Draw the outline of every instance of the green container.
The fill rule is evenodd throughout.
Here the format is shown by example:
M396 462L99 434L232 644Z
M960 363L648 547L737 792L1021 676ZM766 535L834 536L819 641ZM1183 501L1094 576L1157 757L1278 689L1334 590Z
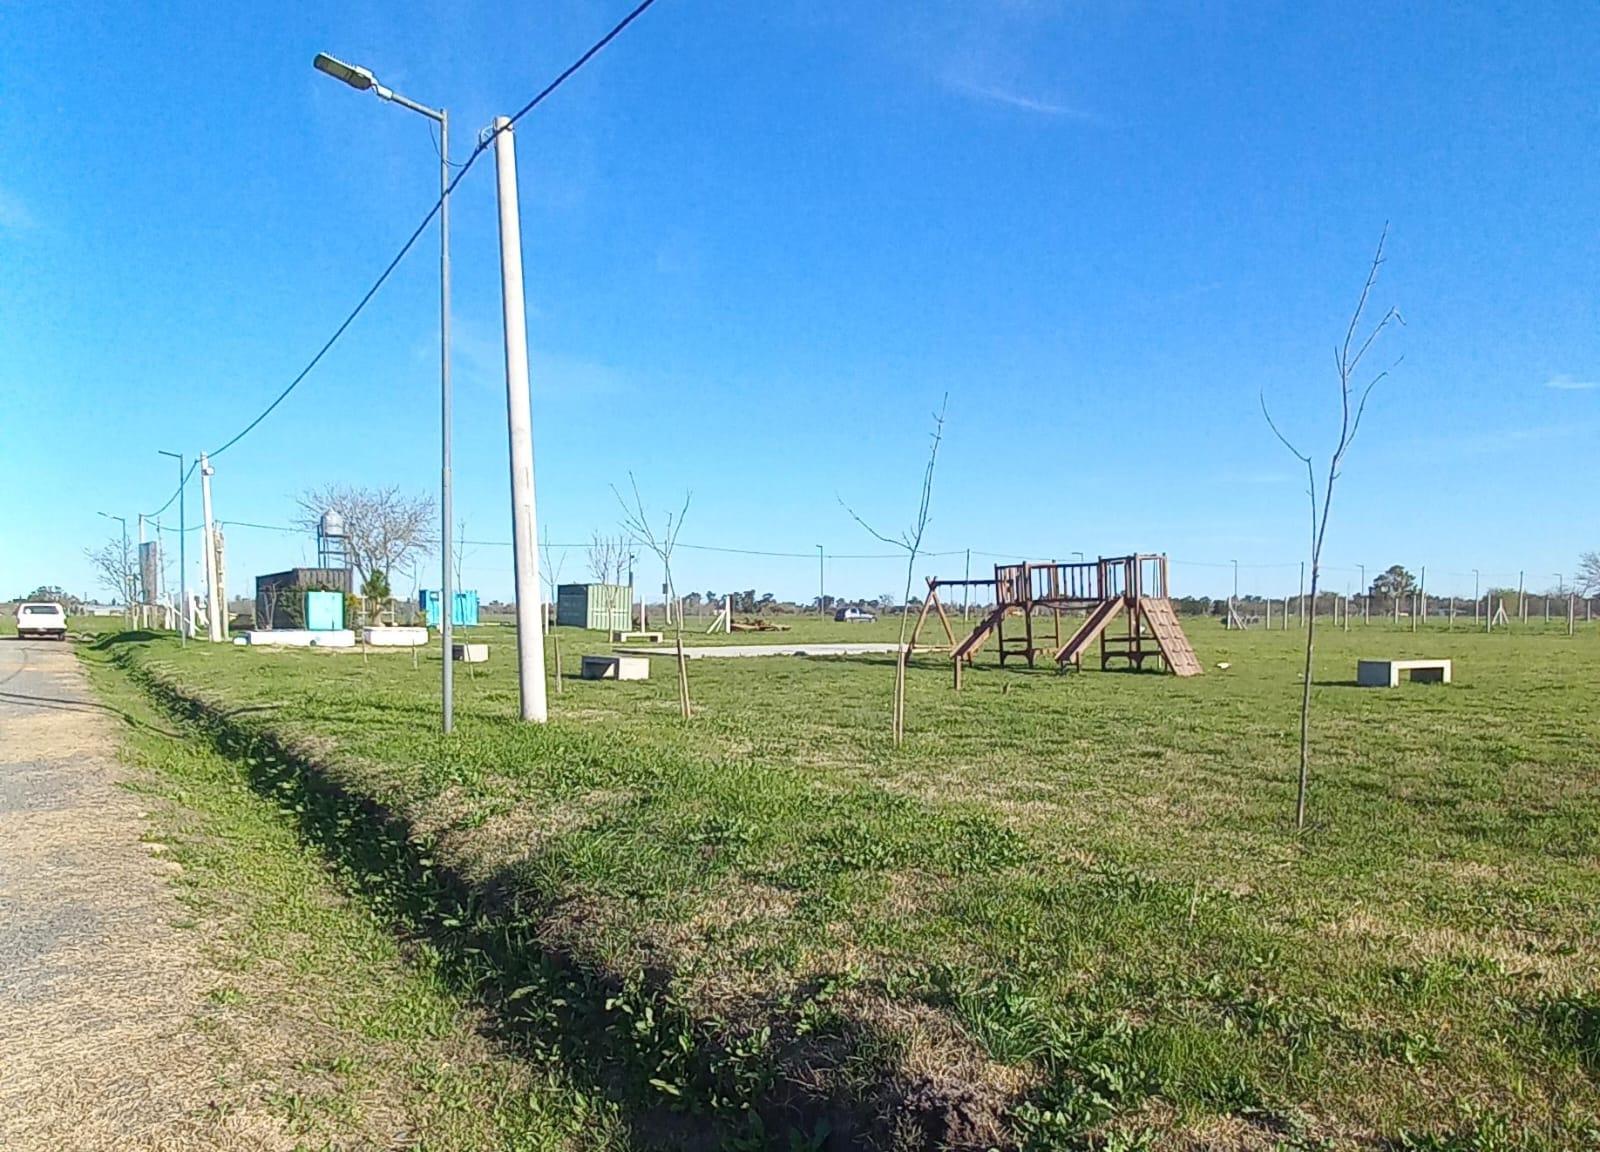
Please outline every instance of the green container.
M557 626L576 627L605 632L629 630L631 626L632 604L632 589L625 585L601 584L564 584L557 587L556 622Z
M305 629L317 631L329 631L342 630L344 626L344 597L342 593L333 591L309 591L305 593L304 616Z

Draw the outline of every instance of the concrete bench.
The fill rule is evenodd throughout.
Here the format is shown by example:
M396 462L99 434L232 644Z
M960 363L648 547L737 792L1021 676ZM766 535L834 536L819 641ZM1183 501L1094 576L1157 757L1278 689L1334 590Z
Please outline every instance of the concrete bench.
M1414 682L1435 682L1450 683L1452 676L1452 662L1448 659L1413 659L1409 660L1358 660L1357 682L1360 686L1375 687L1398 687L1402 671Z
M581 677L586 680L645 680L649 678L649 659L641 656L609 655L586 655L582 657Z
M474 663L487 662L489 658L489 645L485 643L452 643L452 657L455 662Z
M630 643L635 642L659 644L663 642L664 636L662 632L648 631L628 631L614 630L611 634L612 643Z
M424 627L401 626L365 627L362 632L363 642L371 646L380 647L422 647L427 645L430 640L428 629Z

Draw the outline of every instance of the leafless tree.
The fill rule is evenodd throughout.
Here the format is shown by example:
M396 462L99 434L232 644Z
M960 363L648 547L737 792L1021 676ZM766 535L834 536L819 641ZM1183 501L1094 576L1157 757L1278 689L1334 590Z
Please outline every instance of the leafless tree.
M133 551L121 536L114 536L98 549L85 549L85 555L95 572L100 584L111 592L126 609L135 601L138 576L138 567Z
M1580 595L1586 598L1600 594L1600 552L1590 551L1580 555L1578 569L1575 579Z
M910 602L916 561L929 519L932 488L938 453L941 444L948 398L946 393L937 412L933 415L934 423L929 454L924 470L916 519L910 527L898 536L886 535L870 525L840 498L840 503L855 522L879 541L906 550L907 560L904 591L900 602L902 606L891 717L892 738L896 747L902 742L904 733L905 687L908 656L906 639L911 614L903 607Z
M565 559L565 549L561 550L559 559L553 559L553 551L546 524L540 548L543 562L540 567L540 574L548 590L547 600L552 614L556 611L562 569ZM551 627L549 633L552 640L554 663L555 692L560 695L563 691L562 660L559 634Z
M430 495L412 496L402 493L398 487L367 488L331 483L304 492L298 499L297 525L314 534L323 512L336 511L343 519L351 565L355 570L360 588L367 586L374 574L381 575L384 588L390 587L392 572L429 554L437 541L433 534L434 503Z
M597 583L619 585L623 584L632 552L627 539L623 535L609 536L594 532L587 550L587 558L590 574Z
M1361 363L1390 323L1405 323L1397 310L1391 307L1364 335L1360 334L1369 299L1383 265L1387 230L1385 226L1369 266L1368 273L1342 342L1334 349L1341 413L1337 438L1328 459L1325 476L1320 476L1310 453L1302 450L1284 434L1270 413L1263 388L1260 397L1261 410L1268 426L1278 441L1304 465L1307 474L1310 515L1310 603L1316 603L1320 574L1320 559L1325 541L1335 484L1347 453L1358 433L1371 392L1399 361L1358 383L1363 376ZM1316 617L1312 612L1306 630L1299 740L1299 761L1295 820L1297 829L1304 828L1309 778L1309 740ZM1319 504L1318 488L1323 489Z
M629 537L645 546L661 560L670 604L676 598L671 562L671 557L690 504L692 493L686 493L684 502L675 519L672 513L667 513L664 529L653 525L646 511L634 475L629 473L633 502L631 506L613 486L613 490L624 513L622 526ZM674 629L680 710L681 715L686 721L692 714L683 643L681 614L676 617Z
M465 546L465 540L467 529L467 523L465 517L461 517L457 520L454 545L452 551L452 560L454 568L455 588L458 592L464 587L463 576L463 569L464 561L469 553Z

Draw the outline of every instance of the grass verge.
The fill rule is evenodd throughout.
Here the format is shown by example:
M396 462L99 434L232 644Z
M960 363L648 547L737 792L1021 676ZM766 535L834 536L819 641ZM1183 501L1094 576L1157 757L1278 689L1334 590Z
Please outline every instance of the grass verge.
M900 1146L1582 1148L1597 1138L1594 1039L1600 719L1583 704L1600 671L1592 636L1406 634L1379 628L1321 642L1312 830L1289 834L1297 634L1196 632L1205 678L977 670L959 697L935 664L913 672L908 745L894 751L882 732L890 661L765 659L691 665L699 717L687 727L672 717L671 682L568 685L547 728L516 725L514 677L502 664L458 677L458 732L447 741L433 732L437 664L411 659L109 643L160 698L298 811L302 832L364 884L404 933L431 942L453 987L471 992L531 1054L548 1052L609 1095L639 1137L669 1145L710 1129L722 1139ZM1355 657L1453 654L1457 684L1367 693L1347 685Z
M624 1146L626 1132L600 1095L577 1086L556 1061L534 1062L509 1057L481 1035L482 1013L453 990L439 955L424 941L396 938L383 909L365 898L363 880L306 846L300 835L303 799L286 789L261 790L261 776L169 724L104 652L80 648L97 696L126 722L121 755L135 772L130 784L150 804L149 838L177 865L175 882L187 914L179 926L199 934L217 975L206 1016L197 1023L228 1056L218 1068L217 1108L246 1095L279 1119L294 1147L307 1149L410 1148L433 1150L572 1150Z

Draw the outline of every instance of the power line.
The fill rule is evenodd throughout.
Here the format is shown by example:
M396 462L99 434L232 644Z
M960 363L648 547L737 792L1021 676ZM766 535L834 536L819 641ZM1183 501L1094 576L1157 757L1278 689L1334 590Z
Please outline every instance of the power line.
M212 458L219 456L254 430L306 378L366 307L440 211L445 198L449 196L493 140L495 132L488 132L480 139L470 156L382 272L343 321L305 366L271 402L237 434L208 455ZM621 33L624 29L653 4L655 0L643 1L509 119L514 124L554 92Z
M557 90L563 83L584 66L652 5L656 0L643 0L634 9L571 65L508 119L512 126ZM480 152L485 145L480 144Z
M163 505L153 513L143 514L146 519L154 519L166 511L179 496L198 463L197 460L192 462L182 478L178 487Z

